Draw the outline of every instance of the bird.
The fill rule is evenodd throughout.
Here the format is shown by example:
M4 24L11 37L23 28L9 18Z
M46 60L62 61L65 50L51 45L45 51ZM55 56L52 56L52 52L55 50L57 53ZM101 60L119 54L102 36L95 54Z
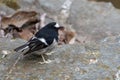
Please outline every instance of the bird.
M42 28L29 40L25 44L14 49L14 51L21 53L25 56L26 55L34 53L33 54L41 55L43 60L43 63L48 63L45 59L43 55L44 54L51 53L54 48L56 47L58 40L58 30L62 28L63 28L65 27L61 27L57 22L51 22L47 24Z

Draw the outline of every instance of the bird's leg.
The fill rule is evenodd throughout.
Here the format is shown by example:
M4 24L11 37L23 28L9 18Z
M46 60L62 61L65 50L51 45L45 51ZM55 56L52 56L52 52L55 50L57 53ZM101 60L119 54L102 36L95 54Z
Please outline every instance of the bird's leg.
M55 53L55 51L52 51L48 53L44 53L47 55L53 55L51 54Z
M44 63L46 61L42 53L41 55Z
M43 61L44 62L38 62L41 64L47 63L51 63L53 61L49 60L46 61L43 55L44 54L41 54Z

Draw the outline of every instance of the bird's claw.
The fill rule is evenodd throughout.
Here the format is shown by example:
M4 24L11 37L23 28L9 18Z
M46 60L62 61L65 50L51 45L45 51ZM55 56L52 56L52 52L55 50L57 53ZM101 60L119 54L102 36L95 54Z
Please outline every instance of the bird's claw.
M45 54L47 55L51 55L56 52L53 51Z
M44 64L51 63L53 61L48 59L47 61L39 62L37 63Z

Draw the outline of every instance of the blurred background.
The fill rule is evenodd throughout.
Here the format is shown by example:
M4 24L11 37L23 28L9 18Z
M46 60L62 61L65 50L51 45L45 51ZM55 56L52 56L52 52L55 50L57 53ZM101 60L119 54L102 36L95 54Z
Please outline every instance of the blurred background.
M18 62L16 66L13 66L14 62L17 60L16 55L12 55L14 54L13 49L17 46L19 46L25 42L20 40L12 41L11 41L7 39L0 39L0 52L1 50L0 59L0 73L0 80L5 80L7 74L9 78L6 80L120 80L120 0L0 0L0 14L7 16L11 16L12 15L18 11L35 11L41 15L45 13L47 14L45 21L45 24L50 22L52 21L56 21L67 28L68 31L71 30L75 31L76 35L75 37L80 44L64 45L61 46L55 49L56 53L51 56L48 58L53 60L53 62L49 64L42 64L42 65L38 63L39 60L35 58L26 59L22 59ZM4 58L2 58L5 53L3 55L2 50L6 50L10 53L12 53L12 54L7 54L8 56ZM11 72L9 75L9 73L12 67L14 67Z
M119 35L120 33L119 26L120 16L120 10L119 12L120 6L120 1L118 0L70 0L71 2L69 3L68 1L68 8L66 13L65 14L61 14L61 10L64 8L63 6L65 2L64 0L47 0L49 1L43 0L0 0L0 10L1 12L6 14L7 15L11 15L15 13L15 12L20 10L31 11L36 11L40 13L40 14L47 13L47 15L50 17L46 19L46 22L48 22L51 20L56 20L57 17L57 21L61 23L63 25L68 24L72 25L72 28L75 29L78 35L78 37L81 41L92 42L99 42L100 40L106 38L104 37ZM63 16L67 15L67 17L65 17Z

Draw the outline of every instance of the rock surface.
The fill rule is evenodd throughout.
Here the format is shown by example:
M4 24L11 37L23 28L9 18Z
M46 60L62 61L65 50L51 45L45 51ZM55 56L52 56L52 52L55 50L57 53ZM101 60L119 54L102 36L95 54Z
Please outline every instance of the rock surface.
M120 45L119 40L120 42L120 38L118 35L117 37L113 37L109 38L106 40L101 41L101 46L98 48L92 46L86 45L77 44L69 45L63 45L56 47L53 51L55 52L51 55L47 56L45 56L47 60L48 59L52 60L52 62L47 64L39 64L41 63L38 63L42 61L41 57L37 57L32 55L30 56L23 57L21 56L19 61L18 61L17 60L18 58L20 55L20 53L16 53L12 50L16 47L24 43L25 43L25 41L18 39L12 41L8 39L0 39L0 51L5 50L6 50L10 53L4 58L2 58L3 54L0 54L0 73L0 78L1 80L5 80L6 77L9 76L8 80L51 80L119 80L120 78L119 74L120 68ZM9 75L9 71L12 70L12 71ZM13 65L14 63L15 65L14 67ZM17 61L17 65L16 63L16 61Z
M120 16L120 11L113 6L109 1L104 3L103 0L101 1L103 2L96 2L88 0L67 0L69 1L73 2L72 3L68 12L69 14L69 16L67 17L62 19L62 21L65 19L65 24L73 25L71 26L77 31L79 39L82 41L82 39L86 40L86 42L98 42L102 39L106 37L120 34L119 27L119 23L120 19L119 14ZM19 5L21 8L17 10L34 10L41 13L47 13L49 17L49 19L47 19L47 23L49 21L56 20L57 17L58 22L61 21L60 18L64 15L60 15L61 10L63 5L65 2L65 0L56 0L58 1L52 0L47 1L45 0L24 0L18 0ZM10 14L10 13L14 13L10 11L12 10L11 9L5 8L0 9L2 11L4 11ZM112 2L113 4L113 1Z
M69 15L65 22L68 24L71 24L73 28L77 31L78 35L78 37L83 38L85 38L86 42L93 41L94 43L94 41L98 42L102 39L106 37L120 34L119 28L119 24L120 16L119 18L120 12L120 11L115 8L111 3L107 3L101 2L101 3L85 0L68 0L73 2L72 3L70 7ZM52 14L52 19L54 15L54 17L60 17L59 16L62 8L63 3L64 5L65 0L56 0L58 1L52 0L47 1L45 0L36 0L40 3L33 2L37 4L35 5L40 5L39 7L34 5L33 9L40 9L41 12L46 12L50 17ZM28 2L29 4L31 3L32 5L32 2ZM61 20L58 18L58 22L59 21ZM61 18L62 16L62 15L60 16ZM20 3L22 4L24 3ZM21 5L23 6L25 5ZM64 20L63 18L62 20ZM41 11L42 10L44 11Z
M13 66L18 58L19 54L14 52L13 49L18 46L24 43L25 41L18 39L12 41L8 39L4 38L0 39L0 52L1 50L0 59L0 73L0 80L5 80L6 77L9 76L9 80L120 80L120 36L117 36L120 34L119 23L120 19L119 14L120 16L120 11L114 7L111 3L97 2L92 1L88 0L70 0L74 2L71 5L68 17L67 16L63 22L64 23L70 25L77 31L78 37L82 43L82 41L86 43L85 44L81 44L77 43L72 45L65 45L59 46L54 49L55 53L51 55L45 57L52 60L52 62L48 64L43 64L37 63L41 61L41 57L30 56L23 58L21 57L20 59L15 66ZM66 0L47 0L49 1L43 0L18 0L18 2L21 8L18 10L34 10L41 13L45 13L44 12L48 14L49 18L47 18L47 22L49 21L56 20L57 17L59 21L64 19L60 17L61 7L65 1ZM9 8L4 5L0 5L0 11L6 12L6 14L11 14L15 12L13 9ZM3 50L8 52L7 56L3 59ZM12 72L10 74L9 72L12 68Z

